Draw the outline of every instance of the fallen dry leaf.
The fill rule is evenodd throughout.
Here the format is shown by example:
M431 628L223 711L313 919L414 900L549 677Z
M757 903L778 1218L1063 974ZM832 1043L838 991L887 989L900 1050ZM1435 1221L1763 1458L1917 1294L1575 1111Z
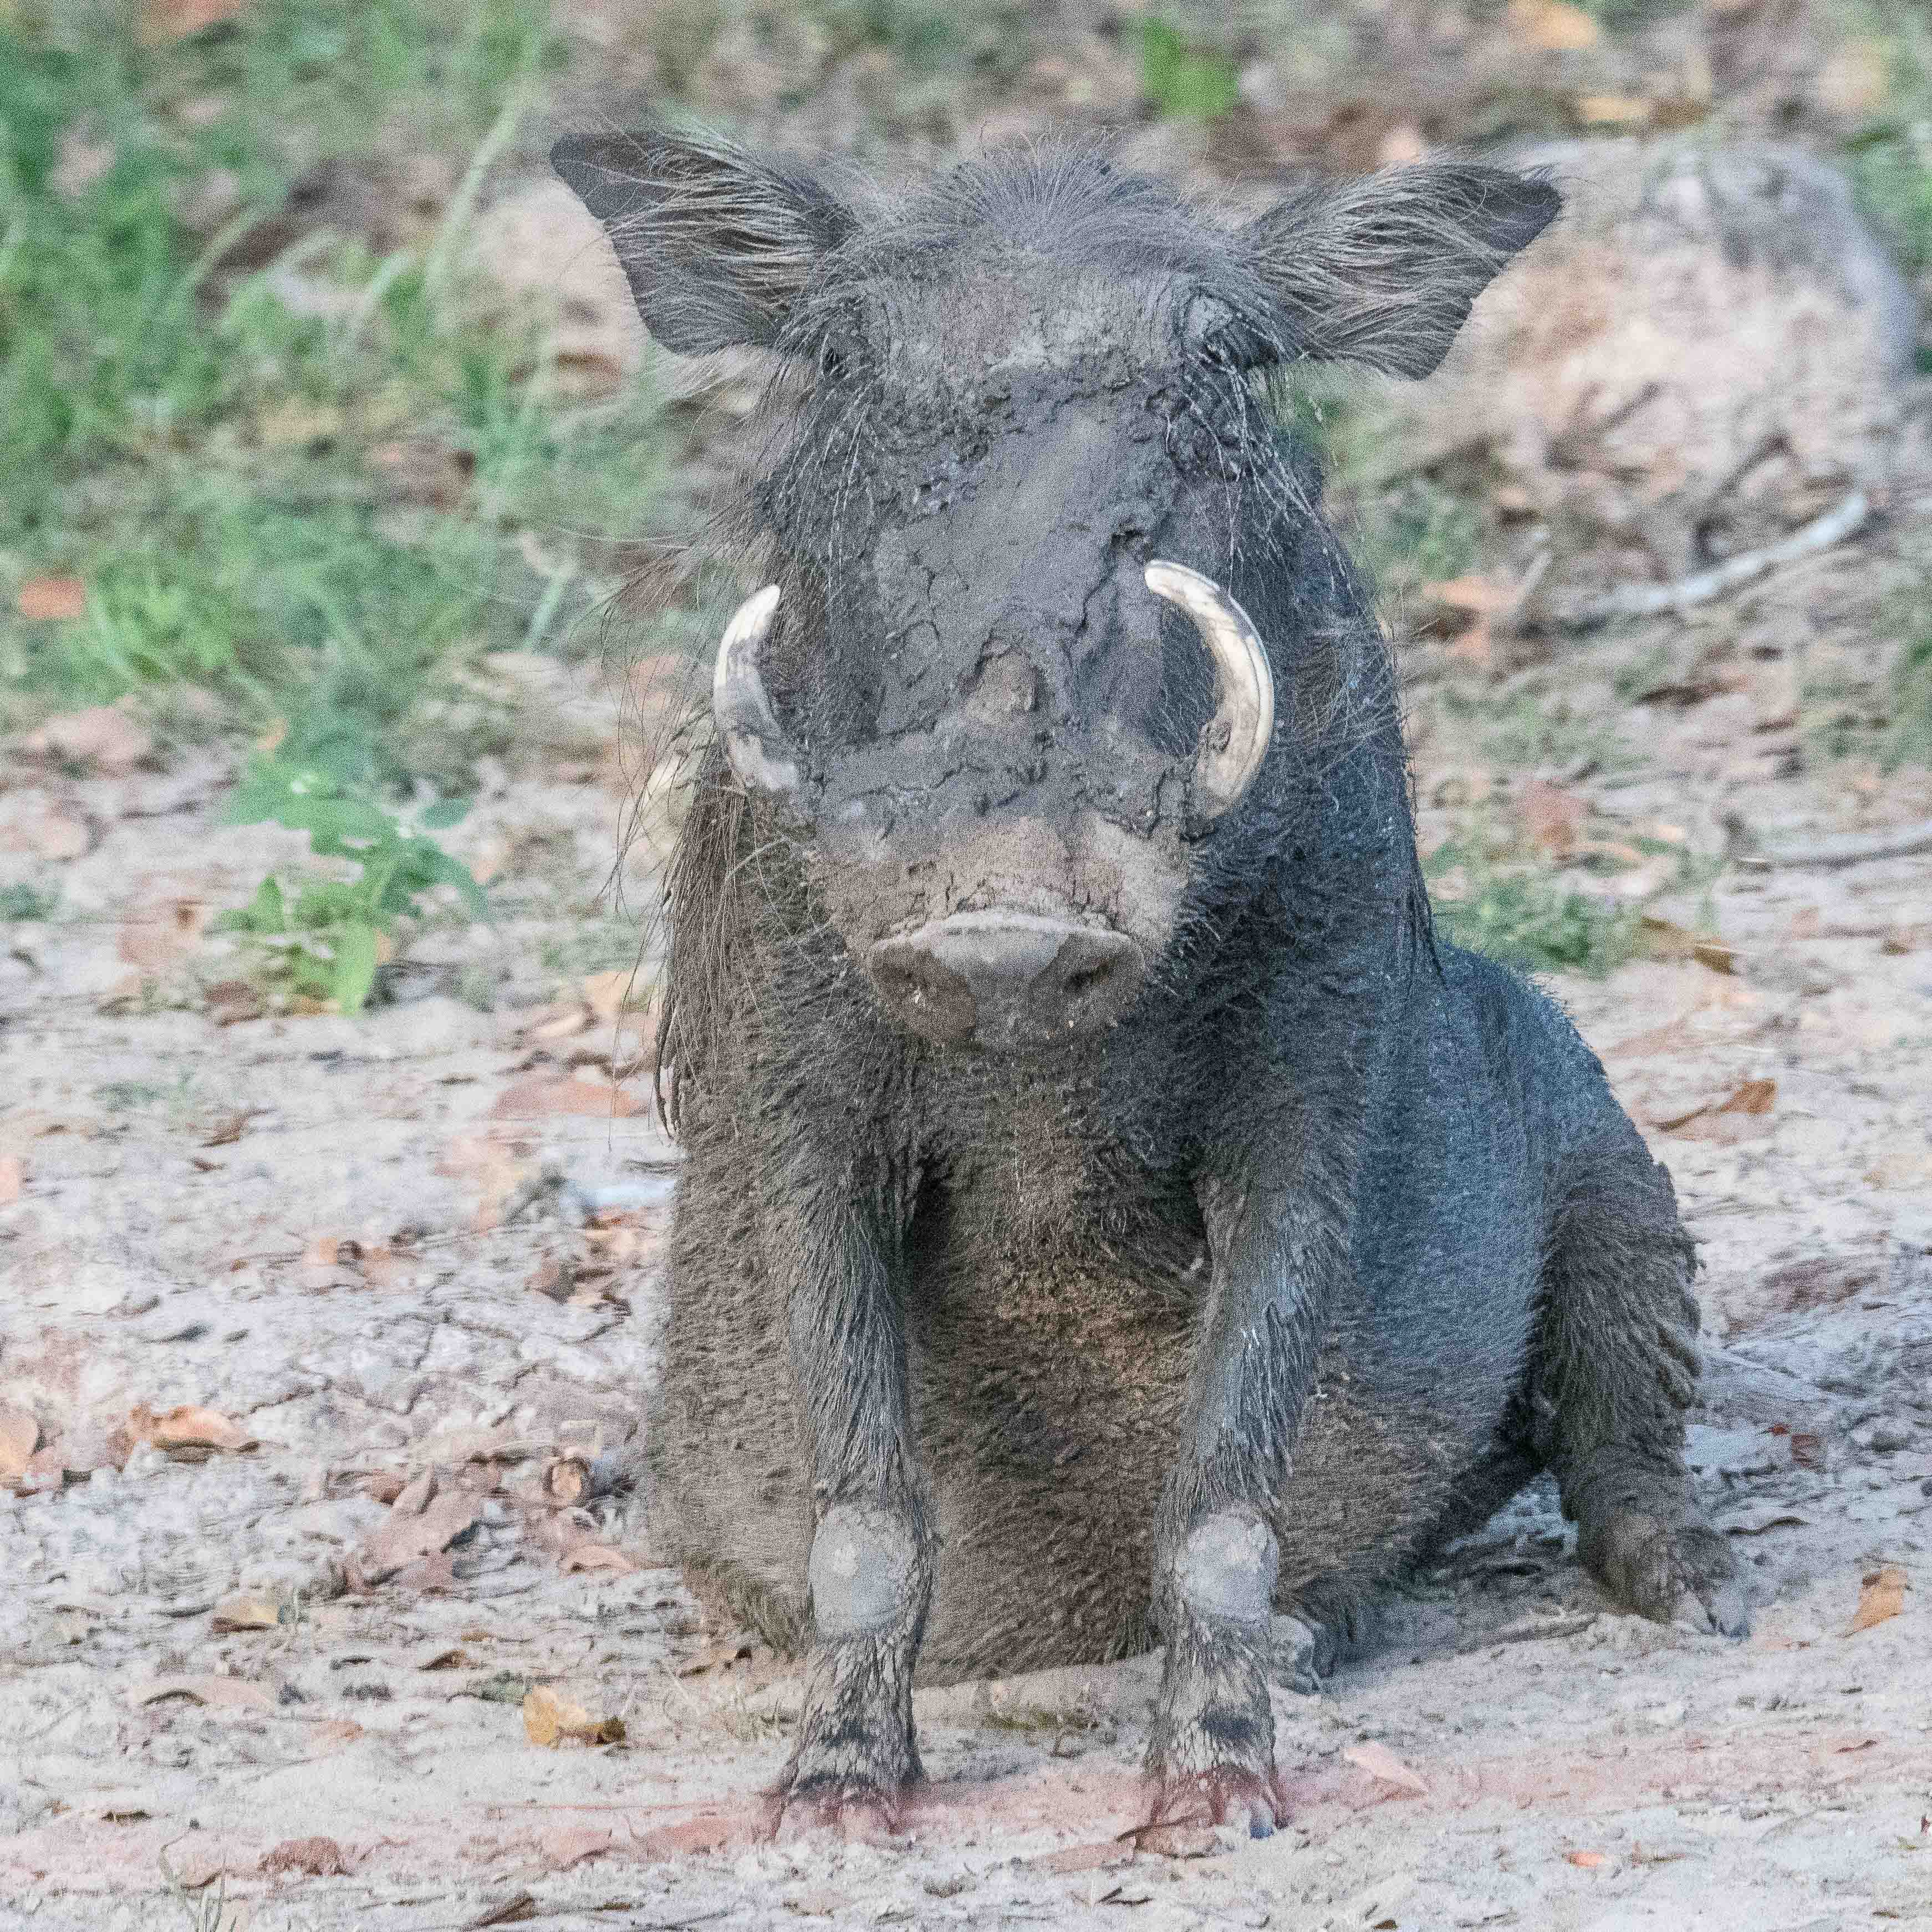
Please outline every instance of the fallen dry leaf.
M1745 1081L1720 1102L1703 1103L1681 1113L1651 1121L1660 1131L1681 1135L1685 1138L1730 1142L1753 1137L1765 1130L1766 1118L1773 1111L1778 1088L1775 1078L1766 1078Z
M1342 1752L1343 1760L1394 1789L1418 1796L1427 1795L1429 1787L1425 1781L1385 1746L1372 1742L1348 1747Z
M560 1565L564 1572L607 1572L621 1574L634 1572L637 1564L611 1546L597 1544L579 1544L564 1553Z
M532 1075L512 1082L499 1096L490 1110L491 1118L500 1119L535 1119L564 1116L586 1116L592 1118L627 1118L639 1112L640 1102L622 1089L568 1076Z
M614 1840L610 1830L581 1826L557 1826L539 1834L538 1849L547 1867L554 1873L566 1870L611 1850Z
M214 982L206 988L203 994L204 1010L216 1024L224 1026L260 1018L266 1010L260 991L247 980L232 980Z
M1722 974L1736 974L1739 951L1711 937L1698 934L1676 922L1648 913L1639 916L1645 952L1652 958L1668 962L1694 961Z
M71 576L38 576L28 578L20 586L16 596L16 609L20 616L34 622L72 621L85 615L87 606L86 588L82 580Z
M1586 1869L1598 1869L1609 1862L1608 1855L1600 1851L1592 1850L1570 1850L1564 1854L1565 1861L1574 1866Z
M614 1022L624 1010L640 1010L650 1005L652 988L634 970L618 969L589 975L582 983L584 1002L596 1019L606 1026Z
M110 1439L124 1463L126 1454L138 1444L147 1443L182 1460L196 1460L214 1451L244 1452L257 1447L257 1441L230 1418L200 1405L182 1405L158 1416L146 1404L138 1405Z
M597 1718L582 1706L544 1685L530 1690L522 1701L521 1711L526 1736L534 1745L551 1749L566 1741L598 1744L621 1742L626 1735L622 1720L612 1717Z
M1510 32L1528 46L1540 51L1559 52L1581 51L1596 46L1602 33L1598 22L1582 8L1565 0L1511 0L1507 17Z
M484 1932L488 1928L526 1922L538 1917L538 1904L533 1895L526 1890L514 1894L484 1910L479 1916L466 1922L466 1932Z
M340 1845L332 1839L319 1835L285 1841L263 1855L256 1869L265 1875L297 1874L311 1876L351 1876L352 1868Z
M211 1615L211 1629L217 1633L232 1633L275 1628L280 1624L280 1606L274 1598L265 1593L243 1592L232 1594L218 1603Z
M22 1158L17 1155L0 1156L0 1205L19 1201L22 1196L25 1183L25 1165Z
M154 743L151 733L118 707L101 705L52 718L26 738L23 748L34 755L92 767L108 775L123 775L152 755Z
M404 1484L378 1528L350 1556L344 1568L352 1590L368 1590L392 1579L407 1585L417 1563L434 1558L474 1529L483 1508L483 1495L464 1487L439 1492L434 1470L426 1470L412 1482ZM425 1572L415 1580L418 1588L431 1582L446 1587L442 1574Z
M237 1678L216 1675L166 1676L134 1686L128 1694L128 1701L136 1708L167 1700L182 1698L208 1708L269 1712L276 1707L274 1696L263 1685Z
M1579 120L1588 127L1610 127L1641 125L1651 119L1653 104L1644 97L1610 92L1580 94L1573 103Z
M1585 802L1547 781L1534 778L1524 786L1516 801L1516 814L1532 847L1544 855L1559 860L1571 855L1577 844L1580 831L1589 810Z
M701 1675L716 1670L724 1670L752 1654L752 1646L748 1640L734 1636L707 1643L677 1667L676 1676L683 1678Z
M208 908L198 899L178 898L159 914L129 920L122 926L117 938L117 955L123 960L151 974L165 971L189 956L197 946L210 916Z
M26 1410L14 1406L0 1406L0 1480L10 1480L26 1472L40 1440L38 1420Z
M1909 1580L1904 1569L1895 1565L1886 1565L1864 1577L1858 1606L1846 1635L1855 1634L1901 1614Z

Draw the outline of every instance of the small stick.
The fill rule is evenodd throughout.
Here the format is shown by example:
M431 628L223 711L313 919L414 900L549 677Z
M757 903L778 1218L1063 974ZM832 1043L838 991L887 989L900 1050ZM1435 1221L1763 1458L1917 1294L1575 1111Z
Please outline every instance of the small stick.
M1748 868L1792 867L1810 866L1840 868L1886 859L1912 856L1932 850L1932 819L1904 826L1828 836L1812 842L1766 848L1758 853L1739 855L1736 862ZM1820 937L1873 936L1862 932L1856 934L1821 933Z
M1559 620L1564 628L1575 632L1593 629L1616 617L1650 616L1683 610L1712 601L1784 566L1846 541L1862 529L1872 514L1870 500L1864 491L1855 489L1835 507L1772 545L1734 556L1704 571L1660 585L1624 584Z

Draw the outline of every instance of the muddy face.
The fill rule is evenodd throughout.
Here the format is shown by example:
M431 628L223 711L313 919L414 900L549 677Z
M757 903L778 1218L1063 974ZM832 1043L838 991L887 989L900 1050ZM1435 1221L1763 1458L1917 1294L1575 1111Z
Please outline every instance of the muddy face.
M1173 289L1123 284L1073 296L1045 278L965 316L941 304L884 349L861 336L848 352L859 375L825 383L771 502L793 551L766 620L720 671L718 713L746 783L778 798L804 846L826 911L896 1021L933 1041L1000 1050L1039 1049L1106 1029L1126 1016L1170 940L1189 878L1190 849L1239 801L1265 756L1272 685L1263 653L1234 645L1228 669L1151 562L1210 554L1211 494L1175 454L1174 421L1188 393ZM877 508L862 533L850 527L854 502ZM828 497L841 490L845 506L828 525Z
M767 583L735 618L719 652L712 708L737 778L800 850L827 916L898 1024L946 1044L1036 1051L1119 1024L1172 955L1191 887L1222 856L1230 866L1285 790L1277 772L1330 690L1352 688L1306 623L1337 608L1301 466L1278 439L1249 380L1256 370L1335 359L1414 376L1436 367L1482 289L1556 209L1546 184L1475 164L1447 162L1299 190L1239 228L1076 146L962 166L894 196L796 161L650 130L563 142L556 164L608 230L647 326L671 350L769 349L788 371L780 452L743 507Z

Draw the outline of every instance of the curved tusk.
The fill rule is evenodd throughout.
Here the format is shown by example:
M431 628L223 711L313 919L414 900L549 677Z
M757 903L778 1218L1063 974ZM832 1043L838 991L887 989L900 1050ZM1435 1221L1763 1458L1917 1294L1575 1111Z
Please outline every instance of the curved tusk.
M760 676L757 658L781 598L781 588L774 584L758 591L740 605L725 628L716 662L712 689L714 721L730 763L747 788L773 794L796 789L800 774Z
M1193 788L1197 812L1204 820L1219 818L1238 802L1256 776L1272 740L1274 718L1274 689L1270 668L1258 634L1244 610L1213 580L1185 566L1157 559L1145 567L1144 580L1149 591L1184 611L1194 624L1216 666L1217 708L1202 734L1194 770Z

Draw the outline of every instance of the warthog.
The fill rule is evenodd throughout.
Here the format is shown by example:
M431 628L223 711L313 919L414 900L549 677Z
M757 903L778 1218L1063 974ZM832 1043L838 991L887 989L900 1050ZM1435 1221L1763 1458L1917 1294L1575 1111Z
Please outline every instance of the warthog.
M811 1818L854 1803L884 1811L920 1773L912 1684L1166 1648L1148 1760L1153 1814L1272 1828L1283 1810L1268 1685L1272 1610L1335 1627L1378 1580L1551 1470L1587 1568L1620 1604L1741 1631L1744 1607L1726 1547L1693 1506L1681 1449L1699 1365L1693 1256L1670 1186L1563 1014L1524 980L1435 936L1416 850L1390 650L1320 508L1318 462L1267 407L1264 384L1337 358L1407 377L1435 368L1484 287L1558 210L1546 182L1459 160L1304 188L1238 227L1080 148L994 155L892 196L718 143L652 133L566 140L555 164L608 229L651 331L678 352L755 344L776 352L775 440L739 525L751 582L715 661L715 737L673 863L665 1052L685 1142L652 1444L655 1528L698 1586L808 1663L802 1724L780 1794Z

